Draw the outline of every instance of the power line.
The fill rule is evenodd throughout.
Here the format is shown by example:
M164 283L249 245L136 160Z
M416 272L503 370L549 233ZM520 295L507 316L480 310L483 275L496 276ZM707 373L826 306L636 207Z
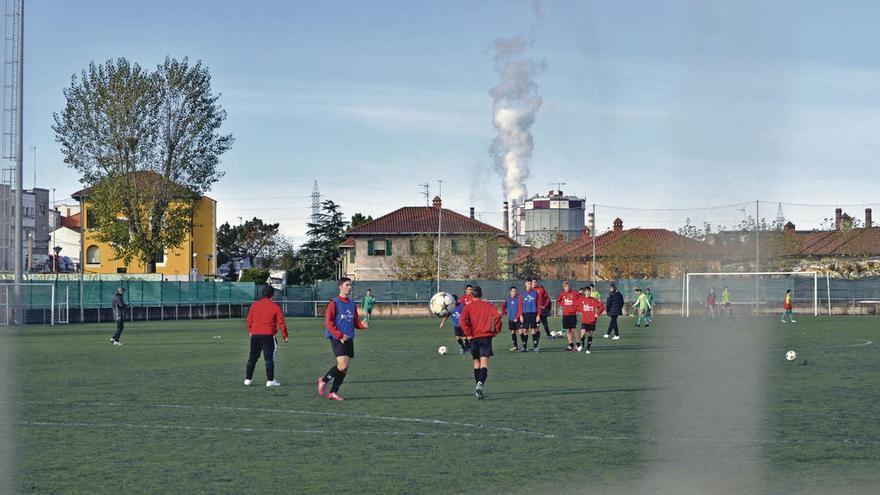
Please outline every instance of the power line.
M753 204L753 202L745 202L711 206L699 207L677 208L661 208L639 207L633 207L609 205L600 204L596 204L597 207L612 209L639 211L682 211L705 210L721 209L724 208L740 207Z

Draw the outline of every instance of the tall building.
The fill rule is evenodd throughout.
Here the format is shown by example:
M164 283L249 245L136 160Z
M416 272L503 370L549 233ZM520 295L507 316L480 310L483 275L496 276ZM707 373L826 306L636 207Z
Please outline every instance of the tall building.
M585 209L586 199L573 196L565 196L561 190L551 190L545 195L537 195L526 200L523 205L517 207L514 212L514 239L520 244L540 247L555 241L558 232L567 240L572 240L580 237L585 223Z
M25 264L25 270L48 257L51 221L49 213L49 189L35 188L30 190L23 190L22 207L22 258ZM13 256L15 222L14 199L15 191L7 184L0 184L0 271L14 271Z

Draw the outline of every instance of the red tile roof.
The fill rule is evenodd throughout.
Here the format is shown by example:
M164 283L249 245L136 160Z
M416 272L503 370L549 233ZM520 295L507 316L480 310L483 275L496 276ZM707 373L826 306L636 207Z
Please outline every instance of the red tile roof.
M61 226L76 230L80 229L81 221L81 213L77 213L69 216L60 216L60 222Z
M801 231L794 234L799 242L791 254L795 256L842 256L865 255L871 256L880 255L880 227L873 227L869 228L856 228L847 230L813 231Z
M596 237L596 257L612 256L634 250L640 255L651 256L664 256L708 254L710 248L703 243L665 229L646 229L637 228L621 231L610 231ZM570 241L561 240L538 249L523 250L510 262L513 264L522 263L530 256L535 259L545 261L561 259L591 258L594 242L587 231L580 237Z
M448 209L424 206L426 207L403 207L367 223L361 225L349 231L348 235L396 234L436 234L438 230L438 215L442 209L442 226L441 230L443 234L481 234L506 235L504 231Z

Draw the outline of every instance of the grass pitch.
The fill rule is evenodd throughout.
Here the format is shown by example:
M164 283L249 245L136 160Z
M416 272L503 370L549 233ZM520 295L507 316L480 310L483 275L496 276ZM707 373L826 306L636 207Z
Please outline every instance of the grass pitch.
M542 353L511 353L507 330L497 338L483 402L474 398L471 360L459 355L449 327L439 331L437 319L378 319L356 341L356 357L341 392L348 400L338 404L316 396L314 380L334 362L319 319L290 319L291 342L279 345L275 376L284 386L266 389L261 359L251 388L242 385L249 340L241 320L128 323L121 348L109 345L112 324L0 329L0 342L12 358L13 397L3 399L15 415L14 488L21 493L747 493L873 493L880 456L880 351L880 321L871 317L802 318L795 324L780 325L777 320L744 318L718 322L661 318L649 328L634 328L632 319L621 319L622 340L611 342L597 332L591 357L564 351L564 341L542 338ZM791 364L782 357L789 348L799 353ZM441 344L451 349L445 357L436 352Z

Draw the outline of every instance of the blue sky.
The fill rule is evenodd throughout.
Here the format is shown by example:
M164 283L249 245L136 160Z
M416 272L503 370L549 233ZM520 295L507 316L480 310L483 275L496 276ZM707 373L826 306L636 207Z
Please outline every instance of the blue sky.
M798 227L814 227L838 205L860 218L863 203L880 202L874 158L880 150L880 33L880 4L873 2L717 2L661 1L543 2L537 18L528 1L357 2L113 1L26 2L25 147L37 146L38 186L58 189L58 200L79 188L77 175L64 165L51 129L52 113L64 108L62 89L90 62L123 56L151 68L168 55L204 60L212 72L214 87L229 115L224 128L236 136L235 148L222 159L226 175L209 194L219 200L220 221L255 216L282 223L282 230L301 243L309 211L312 182L317 179L323 196L341 204L346 213L384 214L399 206L423 204L418 183L430 182L433 197L442 178L444 205L463 212L474 205L483 220L500 226L501 180L487 151L494 137L490 89L499 82L493 64L493 40L521 34L535 39L527 55L547 65L537 82L543 102L533 127L534 153L527 185L531 194L547 190L552 182L565 182L564 190L598 204L600 229L620 215L627 226L678 228L686 217L731 225L743 217L738 205L710 210L654 211L650 208L687 208L761 201L762 215L775 216L778 201ZM26 153L25 187L32 186L32 153ZM801 207L794 204L821 204L827 207Z

